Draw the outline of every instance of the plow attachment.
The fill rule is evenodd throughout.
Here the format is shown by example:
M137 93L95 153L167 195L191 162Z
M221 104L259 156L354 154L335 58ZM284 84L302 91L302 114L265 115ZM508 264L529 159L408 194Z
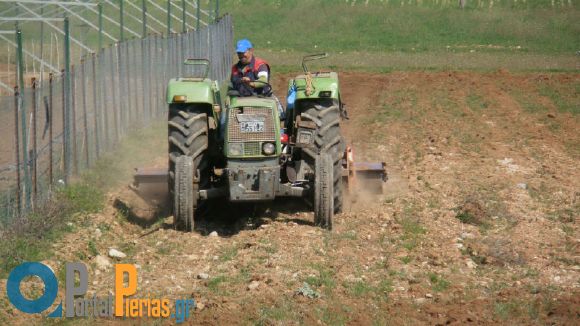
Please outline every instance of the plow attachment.
M366 193L375 194L383 194L383 185L388 179L385 162L358 162L354 161L354 154L352 148L347 147L343 159L343 172L342 170L343 183L348 193L364 190Z
M342 177L345 188L350 193L362 191L368 194L383 194L383 184L388 180L385 162L358 162L354 161L354 154L352 148L348 147L344 154L343 161ZM148 199L157 198L163 193L167 193L168 172L167 168L155 168L147 167L145 168L136 168L130 188L142 197Z
M128 186L138 195L144 199L155 203L163 201L167 197L168 189L168 168L155 168L148 167L144 168L136 168L133 177L133 183Z

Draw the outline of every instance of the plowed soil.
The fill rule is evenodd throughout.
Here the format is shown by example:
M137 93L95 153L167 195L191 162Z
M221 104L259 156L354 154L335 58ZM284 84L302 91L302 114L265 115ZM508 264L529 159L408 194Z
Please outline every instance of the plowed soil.
M89 267L89 290L103 296L113 289L113 269L97 267L95 254L106 256L110 247L126 253L128 257L114 261L138 264L139 296L194 297L198 306L188 321L192 324L350 324L354 325L417 324L575 324L580 316L580 266L578 224L580 208L579 131L580 75L551 73L516 74L500 71L490 73L456 72L398 72L386 74L348 73L340 74L342 91L350 119L343 122L344 133L358 160L387 162L389 177L382 195L366 194L364 187L349 196L346 211L335 217L335 228L330 232L315 228L309 206L301 200L282 199L256 207L222 205L201 222L199 232L187 233L173 230L171 217L161 208L145 201L126 187L110 192L106 209L100 214L79 217L73 232L54 245L58 255L46 263L59 271L65 262L76 261L82 256ZM155 159L143 165L163 165L166 160L163 147ZM306 283L314 291L311 299L297 291ZM284 90L289 75L278 77L275 89ZM8 311L16 318L23 316L15 311ZM214 230L219 236L208 236Z

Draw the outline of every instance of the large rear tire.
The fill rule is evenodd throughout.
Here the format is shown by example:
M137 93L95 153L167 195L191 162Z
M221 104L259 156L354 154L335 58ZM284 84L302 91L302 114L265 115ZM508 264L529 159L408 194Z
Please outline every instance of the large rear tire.
M206 189L209 185L209 172L208 137L208 117L204 110L194 105L171 105L169 113L168 129L169 151L169 180L170 202L174 203L173 210L176 228L193 231L194 227L193 219L188 212L183 210L179 207L183 201L184 196L189 196L194 203L194 211L191 216L195 216L195 207L197 207L197 198L199 189ZM183 186L181 178L189 178L189 172L181 171L178 177L178 169L191 168L191 181L183 179ZM191 160L180 161L178 167L178 161L181 156L188 156ZM184 188L186 184L191 186Z
M333 181L334 201L334 213L338 213L342 212L343 204L342 169L342 160L346 146L345 142L341 134L340 127L341 114L339 106L337 102L333 100L324 100L320 101L304 102L302 112L308 116L318 120L319 127L317 128L314 142L320 154L328 154L332 160L334 173Z
M315 159L315 172L314 195L314 221L316 225L329 230L332 230L332 220L334 213L334 185L333 174L334 176L333 160L329 154L324 153L318 155Z

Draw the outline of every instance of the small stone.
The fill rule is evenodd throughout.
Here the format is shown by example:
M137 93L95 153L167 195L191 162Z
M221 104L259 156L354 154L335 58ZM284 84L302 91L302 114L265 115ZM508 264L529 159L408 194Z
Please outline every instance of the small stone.
M102 233L100 229L98 228L96 228L94 234L95 232L95 236L97 239L101 237Z
M196 302L196 307L194 307L198 310L201 310L205 308L205 304L202 302Z
M267 224L264 224L260 225L261 230L262 229L265 229L269 227L269 225Z
M433 295L431 293L427 293L426 295L425 293L425 297L428 298L433 298Z
M72 227L73 225L73 223L72 222L69 222L68 221L67 226Z
M247 286L248 290L253 290L257 289L260 284L261 283L257 281L253 281Z
M461 243L457 243L455 244L456 248L461 249L465 246Z
M426 300L425 298L417 298L416 300L415 298L415 303L419 305L423 304L427 301Z
M97 255L95 258L95 262L98 269L105 270L111 267L112 265L108 259L104 256L100 255Z
M525 190L527 189L527 184L525 183L518 183L517 186L519 188Z
M464 239L472 239L476 237L471 233L465 232L464 232L462 233L461 234L461 238Z
M197 278L200 279L208 279L209 277L210 276L206 273L199 273L198 275L197 273Z
M108 254L110 257L115 258L125 258L126 256L126 254L116 249L112 248L110 248Z
M218 237L218 235L217 231L213 231L207 236L212 237Z
M473 269L477 268L477 264L470 259L466 259L466 261L465 261L468 268Z

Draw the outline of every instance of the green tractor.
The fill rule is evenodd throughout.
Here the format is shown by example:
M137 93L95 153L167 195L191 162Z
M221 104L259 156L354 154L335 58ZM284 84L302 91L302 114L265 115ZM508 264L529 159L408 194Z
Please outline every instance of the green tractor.
M210 61L203 59L189 59L184 62L198 71L197 77L184 77L170 80L167 89L169 154L168 187L176 227L193 232L196 210L202 201L220 197L231 202L256 202L271 201L280 196L302 197L313 205L315 225L331 230L333 215L343 209L343 180L352 180L356 173L356 166L348 152L339 126L344 113L340 95L338 75L334 72L309 72L305 62L325 58L326 53L303 57L302 65L304 73L289 81L289 101L285 119L281 121L279 102L273 97L260 96L240 97L237 92L207 78ZM365 163L360 170L364 173L370 172L385 181L384 163L378 167ZM151 179L153 171L144 169L135 176L136 183Z

